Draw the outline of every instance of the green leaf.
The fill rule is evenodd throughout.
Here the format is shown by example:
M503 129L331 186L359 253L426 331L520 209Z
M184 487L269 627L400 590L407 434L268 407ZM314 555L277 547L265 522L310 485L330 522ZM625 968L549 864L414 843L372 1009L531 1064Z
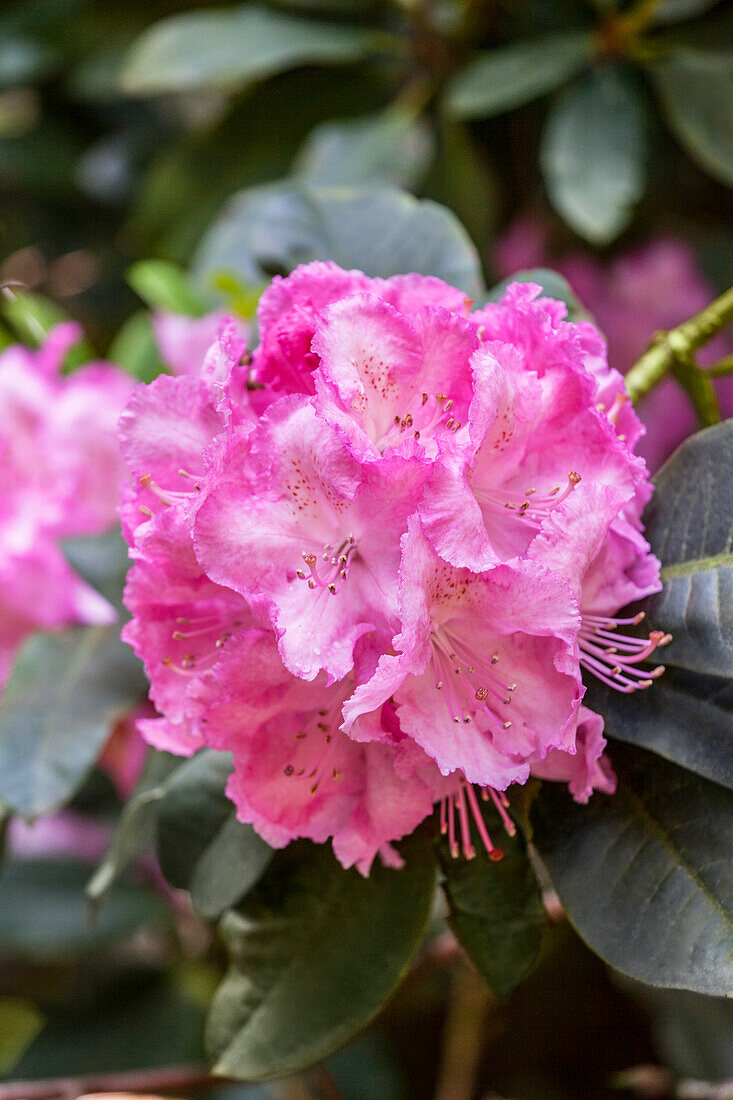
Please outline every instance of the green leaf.
M559 86L583 67L587 61L592 47L590 34L578 32L548 35L540 38L526 39L510 45L482 52L452 78L447 87L444 103L446 110L453 116L459 118L480 118L489 117L525 104Z
M358 60L367 52L371 39L368 33L356 26L325 23L252 5L216 12L193 12L167 18L146 31L131 49L123 69L122 88L127 94L146 95L206 88L236 90L246 84L301 65L328 64Z
M572 923L591 948L618 969L647 983L687 989L711 995L731 995L733 988L733 792L631 746L616 744L611 754L619 786L614 796L595 794L587 807L576 805L562 785L545 782L532 810L535 842Z
M161 373L165 373L165 367L161 359L149 314L144 310L131 315L118 332L109 349L108 357L142 382L150 382Z
M540 162L549 198L557 210L574 230L594 244L606 244L613 240L630 222L634 208L644 191L646 150L645 105L633 84L615 68L598 68L580 79L562 94L551 110L542 135Z
M253 188L234 197L203 240L194 268L204 287L209 287L220 273L232 273L246 283L266 283L275 273L287 273L300 263L330 259L346 268L356 267L375 277L413 271L437 276L477 298L483 290L478 255L461 225L447 209L389 188L355 188L313 189L293 183Z
M557 272L550 269L536 268L518 272L504 279L493 287L488 293L487 301L498 301L503 295L510 284L514 282L532 282L541 286L543 295L564 302L568 308L568 320L573 321L587 315L575 296L567 280Z
M214 918L241 899L259 880L272 858L272 851L250 826L237 821L234 806L225 793L226 782L232 769L231 755L211 750L205 750L177 769L166 783L164 795L156 809L156 848L161 869L173 887L189 890L193 904L203 917Z
M44 1020L41 1014L29 1002L15 998L4 997L0 999L0 1076L9 1073L43 1027Z
M393 110L365 118L323 123L312 130L295 163L295 178L313 186L355 186L373 183L384 183L395 186L414 187L422 178L435 151L431 131L425 120L415 120L412 113Z
M325 1057L371 1020L396 989L422 939L431 910L436 868L429 837L421 830L399 848L406 862L402 870L387 869L376 861L368 878L340 868L328 846L297 842L278 854L264 879L243 905L226 916L221 927L231 958L231 967L213 1002L207 1026L207 1039L218 1074L254 1080L291 1073Z
M3 953L40 963L53 959L72 957L134 934L142 924L150 922L160 923L165 920L165 910L152 894L138 887L118 884L111 890L107 904L95 920L91 920L85 901L84 888L89 875L88 864L73 860L29 859L8 862L4 867L0 879L0 943Z
M156 822L157 806L165 793L165 787L161 785L136 793L125 806L110 846L99 866L85 887L86 896L96 910L114 884L134 859L152 840Z
M449 924L478 971L494 994L504 997L526 975L537 957L546 920L536 880L526 852L526 845L522 837L498 836L502 825L496 813L485 812L484 816L492 837L505 854L500 862L491 862L482 845L476 842L476 857L471 860L451 858L447 841L443 838L437 848L444 877L443 886L449 905Z
M119 636L119 626L74 628L57 634L35 634L21 649L0 706L0 799L14 811L28 819L56 810L73 796L90 770L115 721L146 694L147 684L140 664Z
M664 651L665 663L713 676L733 677L733 468L733 420L700 431L684 442L655 478L656 491L644 514L646 536L662 564L663 591L651 600L649 614L654 627L672 633L673 641Z
M604 716L606 734L621 740L650 750L704 777L733 789L733 686L730 679L689 673L682 669L668 668L651 690L625 695L596 681L588 685L586 700L589 706Z
M676 22L694 17L703 13L716 5L719 0L662 0L655 10L655 22L660 23Z
M724 183L733 186L733 67L718 67L708 64L705 59L693 54L680 54L658 63L651 70L651 74L671 128L688 153L710 174Z
M69 316L54 302L40 294L23 291L2 296L2 315L16 333L19 340L32 347L39 347L45 340L51 329L58 324L70 320ZM94 357L94 350L85 339L81 339L67 352L64 362L64 370L69 371Z
M135 264L127 271L127 281L149 308L164 310L193 317L203 316L208 308L198 291L193 287L187 273L177 265L163 260L145 260Z

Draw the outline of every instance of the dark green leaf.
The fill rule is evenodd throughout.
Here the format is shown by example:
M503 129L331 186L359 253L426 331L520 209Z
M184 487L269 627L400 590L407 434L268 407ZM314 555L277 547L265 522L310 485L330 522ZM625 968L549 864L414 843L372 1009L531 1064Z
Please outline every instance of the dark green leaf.
M165 794L167 780L180 763L179 759L167 753L150 750L134 793L123 809L111 843L102 861L86 886L86 895L94 910L106 899L111 888L135 858L139 854L152 844L155 830L158 804Z
M58 808L72 797L90 770L115 721L146 694L147 686L140 663L120 640L118 625L106 627L78 627L56 634L36 634L22 647L0 706L0 797L12 810L29 819Z
M687 54L672 57L655 65L651 72L671 127L681 143L695 160L712 175L728 185L733 185L733 67L714 67L696 55Z
M110 846L103 860L87 884L85 890L86 896L95 908L101 903L112 886L137 855L151 842L154 832L158 803L164 797L165 789L162 785L136 793L125 806Z
M644 191L646 150L645 105L634 86L620 71L610 67L593 70L563 93L553 107L545 125L540 152L541 167L550 200L572 228L592 243L603 244L610 242L629 224L635 206Z
M117 884L110 892L108 903L95 920L90 919L83 890L90 871L87 864L70 860L32 859L6 863L0 877L0 947L4 952L36 962L70 956L102 946L110 941L132 935L145 922L164 920L164 910L151 894L137 887Z
M733 686L729 679L689 673L682 669L669 668L650 690L627 696L595 681L589 685L586 700L593 709L603 714L607 734L626 742L648 749L704 777L733 788Z
M195 268L205 287L210 287L218 273L231 272L247 283L262 283L278 272L286 273L301 262L330 259L346 268L357 267L374 277L413 271L437 276L467 292L468 296L479 297L482 285L478 256L467 235L451 213L436 204L387 188L341 189L313 189L291 183L251 189L241 193L232 200L202 242Z
M206 313L207 307L200 294L191 284L188 276L183 269L170 262L158 260L147 260L136 263L128 270L127 277L129 283L149 308L163 310L198 318Z
M488 294L487 301L498 301L512 282L531 282L540 285L544 295L566 303L568 309L568 319L574 321L586 315L584 310L575 296L569 284L563 276L553 270L542 268L537 268L518 272L506 278L492 288Z
M480 118L487 117L518 107L556 88L584 66L587 61L592 45L591 37L586 33L566 33L519 41L507 46L480 53L449 82L444 102L448 113L459 118Z
M322 123L313 130L299 154L295 167L296 178L314 186L354 186L377 183L408 187L416 185L425 173L434 151L431 131L426 122L414 119L411 114L394 110L363 119Z
M14 1075L28 1081L64 1074L76 1081L80 1075L106 1075L112 1067L116 1073L166 1067L199 1064L203 1061L201 1036L203 1021L201 1006L175 988L175 978L163 981L140 981L141 975L127 971L94 991L91 1005L84 1002L94 978L94 968L87 966L83 972L82 985L76 987L73 994L49 1012L46 1026L15 1068ZM241 1100L267 1100L247 1092ZM221 1093L212 1089L205 1096L221 1097Z
M172 886L190 891L193 904L204 917L214 918L241 899L258 881L272 859L272 851L251 827L236 820L234 804L225 795L225 785L232 768L231 755L210 750L206 750L177 769L166 783L164 796L157 806L156 846L161 869Z
M0 1001L0 1076L9 1073L43 1026L43 1017L29 1002L4 996Z
M402 870L386 869L376 862L367 879L354 870L343 871L328 846L296 843L277 855L265 878L240 908L224 917L223 932L231 958L231 967L213 1002L206 1035L219 1074L255 1080L294 1072L328 1055L368 1022L397 988L421 940L431 910L436 868L429 837L418 832L400 847L406 864Z
M534 841L545 862L570 919L590 947L618 969L647 983L689 989L706 994L730 996L733 990L733 792L656 757L626 745L616 744L610 756L618 775L618 788L614 796L595 794L587 807L576 805L562 786L545 782L533 806Z
M134 45L123 68L122 87L129 94L146 95L204 88L236 89L246 84L303 64L327 64L360 59L370 46L370 35L360 28L342 24L327 24L253 5L215 12L192 12L168 18L150 28Z
M501 861L491 862L482 844L476 843L477 853L475 859L451 858L447 842L443 838L438 848L444 879L443 885L449 904L449 923L463 947L493 993L503 997L525 976L537 957L546 920L536 880L522 838L501 835L501 824L496 813L487 812L484 816L493 839L505 854Z
M655 628L671 632L674 640L664 651L665 662L712 676L733 677L733 468L733 421L727 421L696 434L682 445L657 475L655 493L645 512L646 535L662 564L663 591L651 601L649 615Z

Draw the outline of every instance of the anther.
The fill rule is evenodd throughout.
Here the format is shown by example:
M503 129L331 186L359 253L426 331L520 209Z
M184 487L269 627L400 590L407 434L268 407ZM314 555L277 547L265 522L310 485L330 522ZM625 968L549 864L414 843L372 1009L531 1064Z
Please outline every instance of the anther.
M284 769L284 774L287 776L292 776L295 770L293 764L287 764Z

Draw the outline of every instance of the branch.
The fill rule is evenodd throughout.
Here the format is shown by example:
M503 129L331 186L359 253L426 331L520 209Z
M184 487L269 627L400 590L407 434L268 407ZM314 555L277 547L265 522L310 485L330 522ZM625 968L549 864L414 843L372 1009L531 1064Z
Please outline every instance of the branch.
M723 328L733 321L733 287L698 314L670 331L658 333L652 344L626 375L627 392L634 402L644 396L670 371L675 363L688 362L695 351L706 343Z

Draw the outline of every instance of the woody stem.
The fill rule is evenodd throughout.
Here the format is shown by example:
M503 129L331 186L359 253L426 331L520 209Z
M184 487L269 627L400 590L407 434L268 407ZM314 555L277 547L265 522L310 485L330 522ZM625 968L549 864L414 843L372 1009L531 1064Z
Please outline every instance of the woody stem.
M733 321L733 288L731 288L699 313L668 332L658 333L651 345L626 375L626 388L632 400L637 401L648 393L678 363L689 364L696 350L705 344L724 327Z

